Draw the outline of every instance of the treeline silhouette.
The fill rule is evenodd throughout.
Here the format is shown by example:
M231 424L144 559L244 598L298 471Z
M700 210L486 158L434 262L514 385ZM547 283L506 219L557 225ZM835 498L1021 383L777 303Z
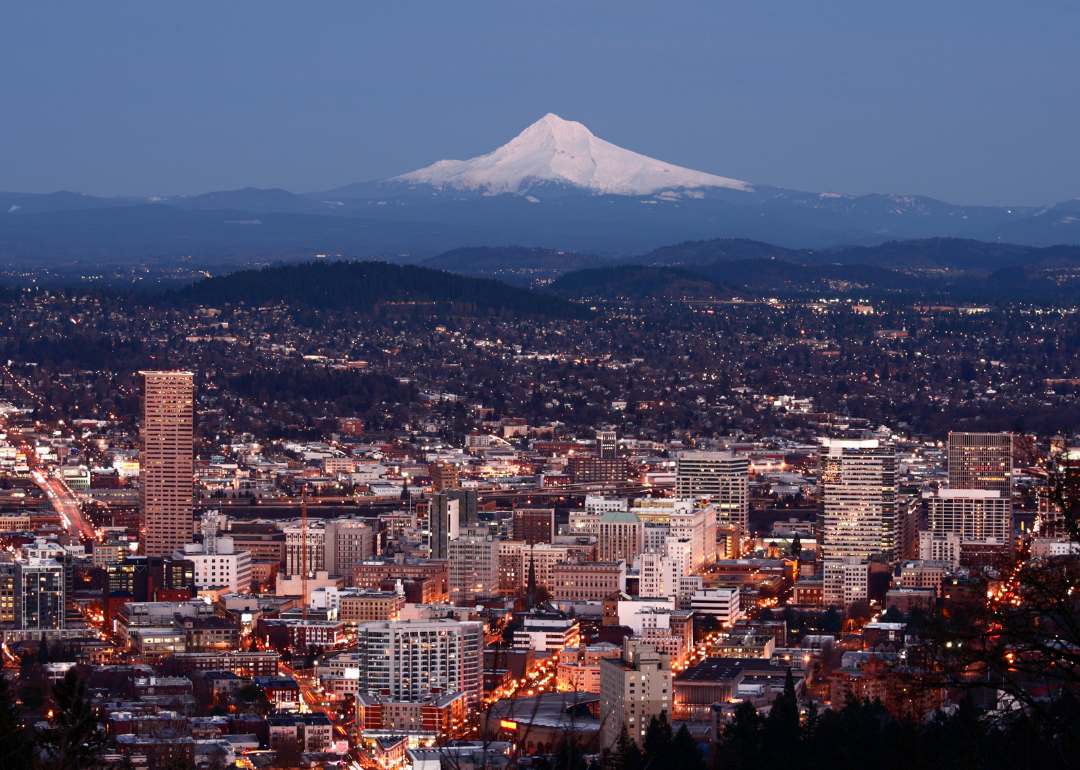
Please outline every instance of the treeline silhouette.
M86 335L73 335L68 337L29 339L25 337L10 341L0 349L0 359L45 364L53 364L67 368L110 371L115 372L125 370L144 352L144 341L137 337L124 338L103 336L96 338Z
M464 315L497 315L538 316L573 319L590 317L588 309L561 299L489 279L471 278L429 268L380 262L334 261L270 267L208 278L167 294L173 301L183 304L221 305L226 303L260 305L282 302L303 304L314 308L373 312L377 305L398 302L434 302L438 311Z
M255 369L228 380L228 387L239 395L264 403L282 402L291 403L303 399L313 402L334 402L342 412L366 413L377 404L408 402L411 398L410 386L398 382L395 378L380 374L359 372L355 370L333 370L326 367L300 370Z

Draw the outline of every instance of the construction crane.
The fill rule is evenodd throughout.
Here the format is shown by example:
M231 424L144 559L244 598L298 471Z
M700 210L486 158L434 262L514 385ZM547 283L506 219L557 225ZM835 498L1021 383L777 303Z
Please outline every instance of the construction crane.
M301 554L301 578L302 620L306 623L308 611L308 530L307 505L306 494L306 483L302 488L301 533L301 542L300 546Z

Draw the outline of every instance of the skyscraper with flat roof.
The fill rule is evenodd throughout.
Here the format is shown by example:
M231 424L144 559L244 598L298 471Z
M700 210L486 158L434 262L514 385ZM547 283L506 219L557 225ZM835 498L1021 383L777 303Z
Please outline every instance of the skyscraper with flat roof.
M749 534L749 474L750 464L749 455L726 451L682 451L677 454L676 483L676 496L682 498L708 496L716 508L716 525L720 527L735 527L739 538Z
M867 598L867 586L860 575L868 575L867 565L872 557L879 557L888 564L898 560L896 516L898 491L896 453L892 447L880 446L876 440L853 441L833 439L826 442L821 451L822 554L825 604L835 606L845 606L855 600Z
M140 523L142 530L145 556L169 556L191 540L193 529L193 373L184 371L139 372L142 383L142 404L140 444Z
M949 488L955 490L982 490L997 491L1002 499L1012 500L1013 438L1012 433L984 433L950 432L948 442L948 464Z

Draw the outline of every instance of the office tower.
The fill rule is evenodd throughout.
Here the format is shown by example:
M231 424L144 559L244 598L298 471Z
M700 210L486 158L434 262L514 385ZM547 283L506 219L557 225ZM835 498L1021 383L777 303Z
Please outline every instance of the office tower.
M406 621L380 621L364 623L358 625L359 693L377 695L397 701L417 702L427 697L460 691L467 694L471 706L478 706L482 697L484 636L482 623L447 620L410 620Z
M357 562L375 555L377 538L374 527L359 519L335 519L324 522L324 567L331 576L346 576L351 584L354 566Z
M65 595L63 566L52 559L28 558L15 561L15 621L17 628L24 630L56 630L65 628Z
M323 520L316 520L308 524L306 531L301 523L293 524L285 528L286 565L285 563L285 575L298 575L302 573L305 562L305 549L306 551L306 564L309 575L314 575L316 571L326 570L326 533Z
M1002 498L1012 500L1013 438L1012 433L974 433L950 432L948 442L948 469L950 489L987 490L997 491Z
M894 448L879 446L876 440L853 441L841 440L828 440L821 449L822 558L824 563L825 603L831 606L844 606L867 597L867 587L851 591L852 559L869 563L871 557L879 557L887 563L893 563L897 556L896 506L897 502L896 456Z
M141 446L139 471L140 485L140 525L143 531L145 556L168 556L191 540L193 510L193 376L191 372L175 371L153 372L140 372L142 384Z
M569 469L573 484L579 484L613 482L624 481L629 477L629 461L624 457L575 456L570 458Z
M615 431L598 431L596 435L596 453L598 458L603 459L613 459L617 457L617 435Z
M450 541L448 547L449 586L450 602L458 605L475 604L478 600L492 597L499 586L499 541L492 538L485 528L467 528L454 540Z
M631 511L616 511L606 511L599 524L598 547L598 560L609 562L623 560L629 565L634 563L634 559L644 551L644 526L637 514Z
M430 554L432 559L446 559L448 552L448 542L458 536L461 528L478 522L477 489L453 489L436 493L430 498L427 535L429 539Z
M459 473L457 466L452 463L443 461L436 461L431 467L430 471L432 482L432 487L435 492L440 492L445 490L456 489L460 488Z
M670 657L642 644L640 640L628 636L624 641L623 655L618 658L604 658L600 660L600 712L604 717L601 726L599 747L612 748L624 726L634 742L642 743L650 720L664 712L672 716L672 677Z
M554 535L554 509L514 509L513 514L513 534L512 539L516 541L523 541L530 545L542 543L551 543Z
M722 451L684 451L677 454L676 481L676 497L695 497L708 496L716 508L716 524L721 527L735 526L742 537L749 533L749 473L750 463L748 455Z

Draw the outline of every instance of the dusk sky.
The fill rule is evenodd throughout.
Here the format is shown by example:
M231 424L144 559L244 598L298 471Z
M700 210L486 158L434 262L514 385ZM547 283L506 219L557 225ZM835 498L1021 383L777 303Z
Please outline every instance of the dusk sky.
M4 3L0 37L0 191L49 192L64 189L100 195L175 195L254 186L309 192L403 173L444 158L468 158L493 150L549 111L584 124L598 136L626 148L694 169L757 183L810 191L922 194L961 204L1036 205L1080 197L1080 2L995 2L813 3L438 2L354 3L197 2L185 3Z

